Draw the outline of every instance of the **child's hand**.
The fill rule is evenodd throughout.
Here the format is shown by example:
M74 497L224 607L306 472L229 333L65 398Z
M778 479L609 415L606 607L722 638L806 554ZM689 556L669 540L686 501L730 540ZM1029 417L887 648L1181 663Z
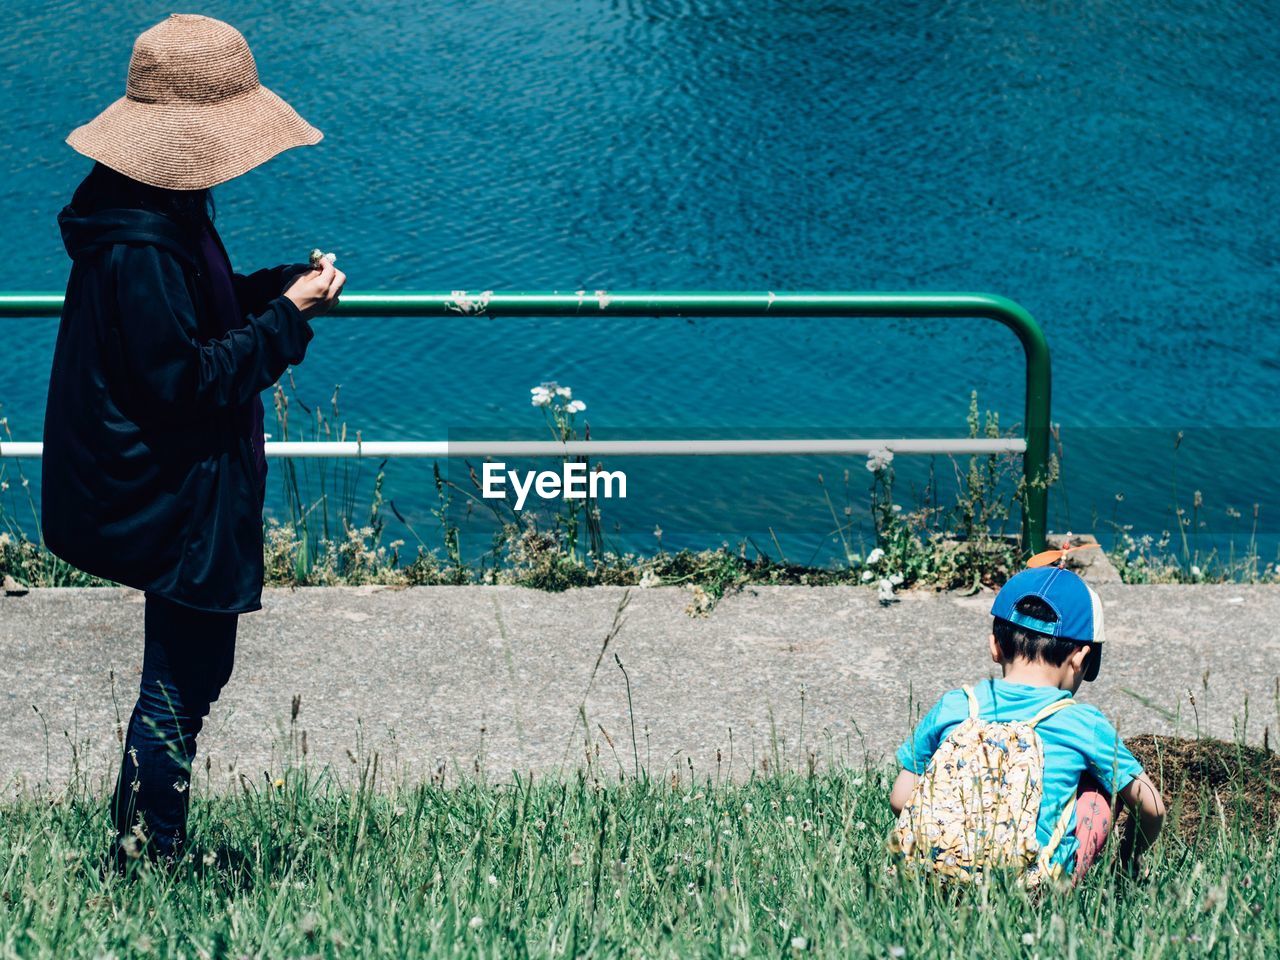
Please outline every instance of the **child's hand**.
M1146 883L1151 877L1152 873L1151 868L1145 856L1137 852L1133 843L1125 842L1122 846L1119 857L1119 864L1124 876L1134 883ZM1131 834L1137 831L1131 830L1123 839L1129 841ZM1131 827L1133 823L1131 819L1129 823Z

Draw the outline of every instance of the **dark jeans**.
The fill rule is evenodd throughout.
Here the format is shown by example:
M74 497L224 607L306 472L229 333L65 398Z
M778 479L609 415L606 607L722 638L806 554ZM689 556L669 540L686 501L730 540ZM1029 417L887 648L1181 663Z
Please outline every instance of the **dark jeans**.
M198 611L148 594L145 603L145 647L139 696L129 722L112 810L118 838L117 863L123 863L132 853L165 858L180 857L185 840L192 764L196 750L196 740L211 706L232 672L238 615Z

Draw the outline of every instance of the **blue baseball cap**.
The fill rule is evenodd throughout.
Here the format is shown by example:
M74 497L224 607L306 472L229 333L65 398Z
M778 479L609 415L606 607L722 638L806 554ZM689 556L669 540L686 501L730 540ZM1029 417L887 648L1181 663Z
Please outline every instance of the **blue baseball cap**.
M1101 600L1079 575L1055 564L1025 570L1012 577L997 593L990 612L992 616L1043 634L1080 643L1102 644L1104 639L1104 624ZM1047 622L1020 612L1015 607L1026 597L1037 597L1050 607L1057 616L1057 622ZM1098 656L1084 678L1091 680L1096 676Z

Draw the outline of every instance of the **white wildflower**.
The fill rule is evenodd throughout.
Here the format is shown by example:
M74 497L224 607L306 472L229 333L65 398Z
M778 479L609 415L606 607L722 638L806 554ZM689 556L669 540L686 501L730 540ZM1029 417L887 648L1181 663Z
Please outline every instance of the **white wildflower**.
M861 579L863 583L871 581L874 577L874 573L870 570L864 570L861 576Z
M866 562L868 566L873 566L880 562L886 554L883 549L876 547L867 555Z
M568 413L576 413L584 411L586 408L585 403L580 400L573 400L565 406Z
M904 577L900 572L895 572L888 578L890 583L895 587L901 585L904 581Z
M791 948L796 951L802 951L806 949L808 944L806 938L799 936L791 938L790 944Z
M871 473L877 473L887 468L892 461L894 456L890 450L882 448L871 452L868 456L866 467Z
M468 927L472 930L477 930L483 925L484 921L482 917L478 915L474 915L468 923Z

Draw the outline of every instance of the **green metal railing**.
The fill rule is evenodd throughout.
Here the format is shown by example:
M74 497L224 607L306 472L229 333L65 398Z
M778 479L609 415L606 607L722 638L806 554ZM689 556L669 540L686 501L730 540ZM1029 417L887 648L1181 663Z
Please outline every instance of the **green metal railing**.
M1023 505L1023 543L1033 552L1044 549L1047 517L1050 434L1050 355L1042 329L1021 305L1002 296L974 293L811 293L800 294L712 293L582 293L565 294L429 293L346 293L330 316L384 317L389 316L433 317L461 315L495 317L699 317L722 316L765 319L772 317L907 318L983 318L997 321L1012 330L1023 346L1026 360L1026 399L1022 450L1025 482ZM860 451L871 443L906 453L937 452L946 449L946 442L903 441L758 441L748 444L725 441L674 441L614 443L613 454L743 454ZM60 293L0 293L0 318L58 316L64 299ZM405 455L460 455L461 445L402 444ZM39 456L38 444L0 444L0 454ZM525 450L530 453L593 453L593 441L568 448L551 444L555 451ZM980 444L950 441L956 452L976 452ZM355 445L354 455L373 455L373 444ZM394 442L381 444L378 455L396 455ZM314 451L280 451L276 455L325 455Z

